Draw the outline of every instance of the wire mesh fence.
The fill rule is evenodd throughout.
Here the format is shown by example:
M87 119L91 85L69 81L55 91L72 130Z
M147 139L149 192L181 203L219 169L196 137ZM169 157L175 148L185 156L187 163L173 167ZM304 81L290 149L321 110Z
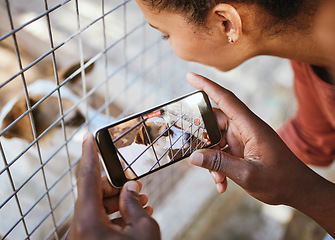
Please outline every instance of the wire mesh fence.
M156 31L149 27L133 0L94 1L84 0L33 0L29 1L3 0L0 4L0 119L1 123L0 136L0 151L2 159L0 163L0 239L60 239L68 229L76 196L76 181L77 167L81 152L81 141L83 133L89 130L94 132L97 128L134 113L192 91L184 81L186 72L191 66L175 57L172 50ZM186 163L180 162L175 166L165 170L159 176L151 175L142 181L153 207L158 206L190 168ZM224 76L227 80L227 85L239 91L241 97L248 101L252 95L260 96L263 92L256 92L251 84L243 86L230 82L233 77L258 79L254 65L243 67L244 75L239 75L240 71ZM286 104L273 98L268 106L260 105L261 111L281 107ZM223 77L207 68L203 71L214 77ZM255 106L265 98L256 98ZM192 65L194 69L201 70L200 66ZM273 65L279 64L274 60Z

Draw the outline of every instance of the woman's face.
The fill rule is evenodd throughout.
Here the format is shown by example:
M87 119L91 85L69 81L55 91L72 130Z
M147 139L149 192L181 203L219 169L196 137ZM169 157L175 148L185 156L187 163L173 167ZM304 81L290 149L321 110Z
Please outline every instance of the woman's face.
M136 0L148 22L152 27L160 31L169 42L177 56L187 61L197 62L203 64L214 67L223 71L227 71L237 66L247 59L246 55L241 51L241 47L237 46L237 44L229 44L226 34L223 34L220 28L216 27L216 24L207 23L204 27L196 25L192 23L188 23L185 17L180 14L175 13L171 13L167 11L156 12L151 10L147 5L143 4L142 0Z

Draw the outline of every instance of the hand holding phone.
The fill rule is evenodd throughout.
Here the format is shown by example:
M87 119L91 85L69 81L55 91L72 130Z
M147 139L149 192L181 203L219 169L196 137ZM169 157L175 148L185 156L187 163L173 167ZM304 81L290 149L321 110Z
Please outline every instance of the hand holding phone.
M147 175L171 164L187 157L193 152L198 149L210 147L219 143L221 136L208 98L205 92L198 91L145 111L131 116L112 124L97 131L96 138L107 175L112 184L117 187L122 187L124 183L130 180L135 180Z

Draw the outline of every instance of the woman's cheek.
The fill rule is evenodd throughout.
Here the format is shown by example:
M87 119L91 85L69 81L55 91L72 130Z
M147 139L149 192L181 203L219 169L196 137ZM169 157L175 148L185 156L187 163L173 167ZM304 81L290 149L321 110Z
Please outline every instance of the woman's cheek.
M180 58L186 61L193 61L195 60L195 56L193 52L189 48L184 45L180 46L172 45L172 47L176 55Z

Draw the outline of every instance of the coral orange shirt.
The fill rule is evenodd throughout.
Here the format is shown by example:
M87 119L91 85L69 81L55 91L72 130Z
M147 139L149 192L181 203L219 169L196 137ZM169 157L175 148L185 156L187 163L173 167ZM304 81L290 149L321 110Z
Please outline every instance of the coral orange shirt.
M289 147L301 160L307 164L326 166L333 162L335 158L335 86L327 83L320 79L314 72L311 66L307 64L291 61L294 73L294 89L297 97L298 107L296 115L293 119L282 126L278 131L279 134Z

